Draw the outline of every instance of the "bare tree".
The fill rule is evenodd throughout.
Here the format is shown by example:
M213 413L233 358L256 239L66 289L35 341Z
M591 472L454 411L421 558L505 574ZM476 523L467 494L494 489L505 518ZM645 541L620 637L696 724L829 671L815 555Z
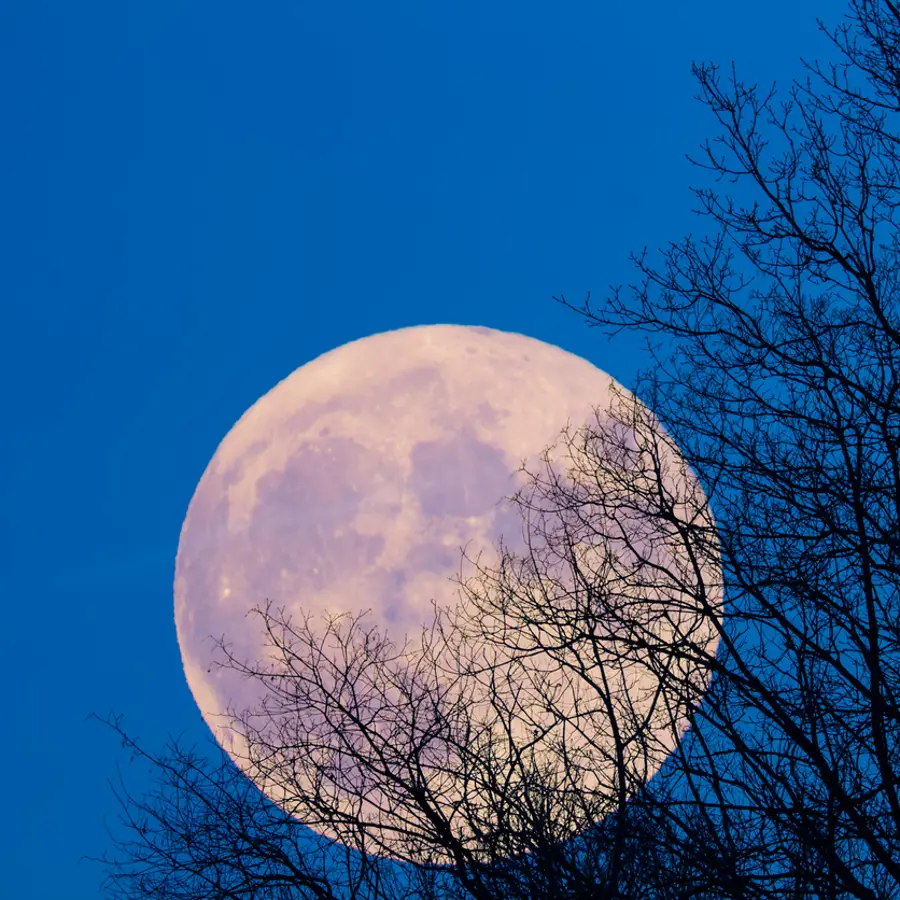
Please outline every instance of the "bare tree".
M358 618L298 622L268 605L258 608L270 640L266 659L236 659L222 642L223 663L265 683L268 697L258 710L233 710L245 767L278 805L267 802L227 761L217 770L177 747L152 760L164 790L143 799L120 793L128 835L109 864L113 894L124 897L471 897L900 898L900 322L897 230L900 9L890 0L853 0L846 25L829 33L842 62L809 66L809 80L793 85L785 102L709 65L694 67L701 95L722 129L696 162L718 179L695 193L709 234L669 245L657 266L638 254L639 283L597 305L562 302L611 335L626 329L647 335L651 365L636 385L646 407L625 396L586 427L566 431L514 499L522 512L528 550L518 554L503 547L499 562L460 582L459 606L440 610L418 640L399 646ZM337 841L313 838L301 821Z
M728 593L728 618L719 655L708 663L716 681L701 707L694 739L679 749L682 773L716 826L711 832L723 857L737 854L745 890L780 895L884 897L900 895L900 773L898 551L900 509L897 206L900 12L894 3L856 0L850 23L831 34L844 63L809 69L817 80L795 85L787 103L708 66L695 67L701 97L724 130L696 162L735 187L698 189L699 212L719 227L711 236L670 245L659 268L635 258L644 279L627 294L619 290L600 308L580 307L592 325L667 337L665 357L651 344L654 365L641 379L640 393L663 420L707 485L715 511Z

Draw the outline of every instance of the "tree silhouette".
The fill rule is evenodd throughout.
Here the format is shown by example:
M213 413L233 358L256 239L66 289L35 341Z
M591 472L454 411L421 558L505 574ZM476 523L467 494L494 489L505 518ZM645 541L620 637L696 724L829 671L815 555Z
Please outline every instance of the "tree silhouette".
M257 608L271 641L267 660L238 660L222 642L224 664L265 681L268 698L258 710L235 710L239 752L278 806L266 801L226 759L218 767L175 745L155 757L122 738L152 763L160 788L145 798L119 790L126 828L107 864L112 895L138 898L511 897L900 898L900 276L896 225L900 95L900 9L890 0L853 0L846 25L829 32L840 62L812 65L783 101L707 64L694 67L700 95L722 129L695 162L717 179L694 193L710 233L669 245L657 266L643 253L633 257L641 279L598 304L561 302L610 335L627 329L647 336L650 365L635 389L654 416L625 396L586 427L567 430L516 498L529 545L461 583L458 607L439 610L419 641L397 646L357 617L294 621L270 605ZM678 448L696 474L677 472ZM300 820L338 840L311 837Z

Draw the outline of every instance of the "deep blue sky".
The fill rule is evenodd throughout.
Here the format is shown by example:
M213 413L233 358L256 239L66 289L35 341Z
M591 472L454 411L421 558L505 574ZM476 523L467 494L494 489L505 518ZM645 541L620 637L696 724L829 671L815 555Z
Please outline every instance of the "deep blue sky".
M836 21L845 5L837 0L575 2L228 2L204 0L0 0L0 357L4 418L2 548L8 702L3 718L4 896L24 900L95 898L102 872L78 857L107 850L104 818L114 825L116 809L107 782L123 754L110 732L85 717L116 710L132 732L155 749L172 733L203 740L206 731L183 677L173 623L172 580L179 529L193 490L218 443L246 408L292 370L331 348L365 335L406 325L445 322L485 325L532 335L585 356L627 385L644 360L635 344L608 343L550 298L561 291L574 300L632 278L627 252L660 245L698 227L687 186L700 177L684 159L712 129L711 116L692 99L691 60L735 61L749 80L785 79L799 72L798 55L823 55L814 14Z

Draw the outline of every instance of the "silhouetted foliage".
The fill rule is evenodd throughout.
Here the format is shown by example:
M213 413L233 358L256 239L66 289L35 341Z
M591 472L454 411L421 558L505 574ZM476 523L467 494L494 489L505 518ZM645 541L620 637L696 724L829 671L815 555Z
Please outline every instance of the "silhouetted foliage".
M235 710L247 767L283 808L271 804L225 759L218 768L176 745L152 761L160 790L142 799L120 791L126 835L108 864L110 894L122 898L555 898L900 898L900 309L897 229L900 89L900 10L891 0L853 0L847 24L830 33L840 62L813 65L784 101L708 64L694 67L700 94L722 129L696 162L719 180L695 192L709 235L670 244L655 266L645 253L634 257L641 281L598 304L562 302L611 335L626 330L647 335L650 364L635 389L655 417L626 396L589 426L568 432L517 496L530 546L460 584L460 606L439 611L419 642L398 647L354 617L335 618L324 629L262 605L271 651L267 660L236 660L222 643L225 663L267 683L268 698L259 710ZM705 491L675 466L679 448ZM298 819L340 841L311 836Z

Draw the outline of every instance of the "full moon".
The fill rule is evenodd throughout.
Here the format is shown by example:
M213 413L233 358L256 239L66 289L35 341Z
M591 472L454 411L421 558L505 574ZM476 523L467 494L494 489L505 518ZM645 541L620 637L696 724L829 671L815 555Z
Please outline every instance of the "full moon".
M578 429L610 403L613 387L628 395L612 378L585 360L533 338L480 327L437 325L405 328L360 339L328 352L297 369L249 408L221 442L194 492L182 528L176 561L174 592L176 629L187 682L208 726L226 751L229 744L226 710L258 706L264 688L230 669L215 666L216 648L210 638L224 635L237 657L262 658L265 638L257 619L246 614L267 600L293 613L318 615L369 610L372 622L398 640L419 632L432 615L432 604L453 605L464 547L470 558L494 559L499 538L514 551L523 546L521 515L504 500L522 486L521 463L536 460L568 424Z

